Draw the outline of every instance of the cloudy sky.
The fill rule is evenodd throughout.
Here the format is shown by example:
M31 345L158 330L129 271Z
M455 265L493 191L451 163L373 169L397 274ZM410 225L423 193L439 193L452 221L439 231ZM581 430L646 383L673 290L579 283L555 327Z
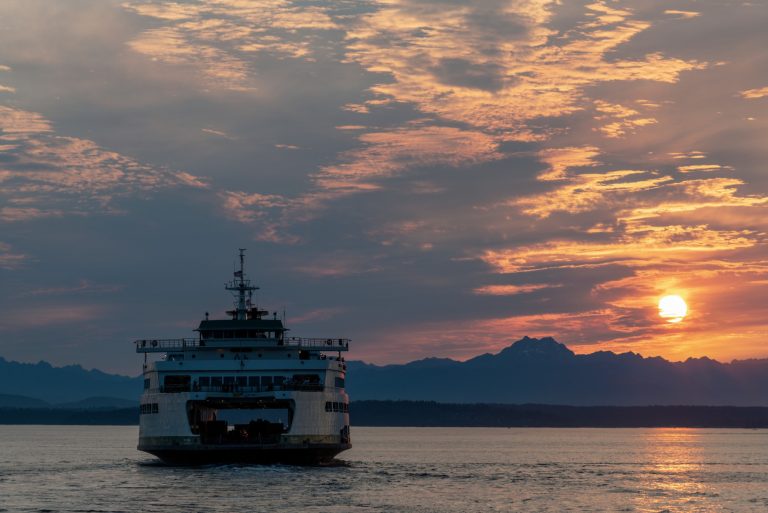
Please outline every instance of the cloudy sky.
M768 51L768 2L737 0L179 0L3 0L0 4L0 356L15 360L72 363L130 374L139 372L132 339L188 336L207 310L217 317L232 304L224 289L239 247L247 248L249 274L261 287L258 304L285 314L293 335L353 338L351 358L386 364L435 355L460 359L501 348L523 336L551 335L580 353L606 349L678 359L706 355L720 359L768 357ZM690 314L680 323L659 318L658 299L676 293L687 301Z

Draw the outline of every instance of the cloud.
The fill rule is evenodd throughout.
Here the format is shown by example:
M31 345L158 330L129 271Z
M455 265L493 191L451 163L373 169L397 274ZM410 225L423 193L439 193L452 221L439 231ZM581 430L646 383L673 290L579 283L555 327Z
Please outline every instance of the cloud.
M560 285L546 284L529 284L525 285L487 285L475 288L473 291L474 294L482 295L503 296L525 294L544 289L561 287Z
M15 252L9 244L0 242L0 269L11 270L16 269L23 265L27 258L26 254Z
M166 64L194 66L208 86L246 92L258 90L258 81L255 77L252 54L264 53L299 59L312 59L313 49L311 44L314 32L336 29L336 25L321 6L297 5L287 0L211 0L192 4L168 2L163 4L141 1L131 1L123 4L124 8L143 16L157 19L164 25L146 30L128 44L133 50Z
M209 128L202 128L201 131L205 133L222 137L227 138L232 138L226 132Z
M732 166L724 166L716 164L698 164L694 165L677 166L678 171L682 173L701 172L712 172L726 170L733 170Z
M439 9L426 9L418 2L394 0L373 13L365 15L349 33L350 57L371 71L391 74L393 81L376 85L370 89L374 97L412 103L423 112L448 120L462 122L481 129L502 132L507 139L531 140L544 136L531 130L527 122L536 118L564 116L582 110L583 88L605 81L650 80L673 83L682 71L704 68L704 63L669 58L657 53L648 54L641 60L606 59L609 53L650 27L650 23L631 20L631 11L610 8L604 1L588 5L589 12L600 13L590 21L560 32L546 27L556 3L546 0L494 2L490 8L485 3L467 4L460 2L441 5ZM511 33L478 30L472 20L479 9L514 18L516 30Z
M0 211L0 220L7 222L27 221L40 218L99 213L120 213L116 200L127 196L145 194L172 187L205 187L204 182L188 173L158 169L112 151L102 148L91 140L56 135L50 122L40 114L0 105L0 155L4 163L0 171L1 195L7 203Z
M682 18L689 19L697 17L702 14L699 12L692 11L678 10L669 9L664 11L664 14L680 16Z
M83 304L48 304L46 305L37 305L33 307L13 308L0 311L0 330L23 329L37 328L47 326L59 326L76 324L103 318L110 307L105 305Z
M413 168L443 165L459 167L500 159L502 155L494 138L481 132L441 126L421 126L417 125L386 132L374 132L361 135L358 139L366 146L341 155L340 159L343 163L322 168L314 177L318 186L325 189L366 190L378 187L379 182Z
M768 87L762 87L764 88L751 89L739 92L742 98L749 99L758 99L768 97Z
M72 286L39 288L30 290L22 294L25 296L66 296L74 294L89 293L100 293L104 292L111 293L121 290L124 287L116 285L96 284L89 281L83 278L77 285Z
M521 198L514 200L509 204L520 206L524 214L544 218L555 212L567 212L571 214L593 210L599 207L604 208L609 207L617 201L623 204L640 192L655 189L671 181L672 177L660 175L657 173L632 170L621 170L602 173L586 173L573 176L568 183L550 192Z
M601 121L611 121L598 129L608 138L619 138L633 132L639 128L655 124L658 122L655 118L644 117L636 110L616 104L612 104L598 99L595 103L596 109L599 115L594 118Z
M345 313L348 309L344 308L320 308L305 312L297 316L293 316L289 319L291 324L302 324L314 321L323 320L328 320L339 316Z

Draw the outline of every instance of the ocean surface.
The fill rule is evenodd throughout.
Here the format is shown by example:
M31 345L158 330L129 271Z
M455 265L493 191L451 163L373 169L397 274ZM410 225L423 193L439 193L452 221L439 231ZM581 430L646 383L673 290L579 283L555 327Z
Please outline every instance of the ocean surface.
M107 426L0 426L0 512L268 512L420 512L441 513L541 511L742 512L768 510L768 430L632 429L531 429L439 428L353 428L353 449L341 454L337 464L321 467L223 465L191 468L161 466L153 457L136 451L137 428Z

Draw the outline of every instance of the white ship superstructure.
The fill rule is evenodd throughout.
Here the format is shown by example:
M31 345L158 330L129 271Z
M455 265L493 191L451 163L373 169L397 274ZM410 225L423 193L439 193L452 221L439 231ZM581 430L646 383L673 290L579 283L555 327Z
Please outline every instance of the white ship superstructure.
M341 353L349 350L349 339L288 337L281 318L252 304L252 292L258 289L245 277L244 250L240 250L240 267L225 288L235 294L235 308L227 312L231 318L220 320L203 319L197 329L198 337L186 339L148 339L136 341L136 352L145 354L138 449L151 453L170 463L189 463L223 461L317 463L330 460L338 453L351 447L349 427L348 397L345 391L345 363ZM161 359L152 361L147 356L152 353L162 353Z

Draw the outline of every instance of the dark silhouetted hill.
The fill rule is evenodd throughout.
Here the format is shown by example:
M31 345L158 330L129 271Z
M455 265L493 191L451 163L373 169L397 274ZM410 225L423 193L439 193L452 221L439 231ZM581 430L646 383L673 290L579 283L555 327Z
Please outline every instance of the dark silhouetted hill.
M489 404L447 404L428 401L356 401L350 405L350 417L352 426L451 427L594 427L598 428L657 427L725 428L768 428L768 407L704 406L588 406Z
M49 408L51 405L45 401L25 396L18 395L4 394L0 393L0 408Z
M446 403L489 403L518 404L529 403L590 406L597 405L631 406L638 405L712 405L757 406L768 405L768 360L750 360L721 363L707 358L689 359L683 362L671 362L659 357L646 358L634 353L617 354L603 351L585 355L577 355L550 337L539 339L525 337L496 354L484 354L463 362L443 359L428 359L401 365L377 366L354 361L348 364L347 389L353 400L401 400L434 401Z
M97 370L85 370L77 364L63 367L54 367L45 362L31 364L8 361L0 356L0 394L24 396L39 399L49 403L62 403L79 401L96 396L123 399L137 402L142 389L142 378L108 374Z

